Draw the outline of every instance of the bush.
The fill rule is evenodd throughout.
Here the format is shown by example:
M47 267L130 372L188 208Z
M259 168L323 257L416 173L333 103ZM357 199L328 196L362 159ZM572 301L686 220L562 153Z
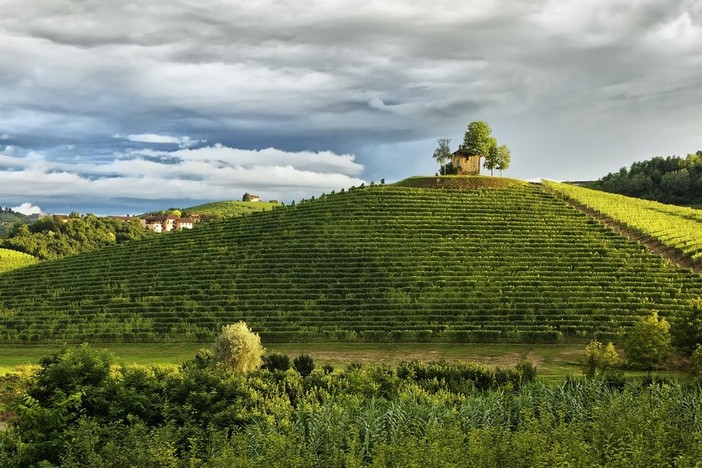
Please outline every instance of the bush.
M650 315L646 316L636 323L627 337L626 344L626 349L627 359L633 367L641 368L651 372L655 366L663 363L667 359L671 352L671 342L670 327L667 321L663 318L659 319L657 311L653 311Z
M245 322L241 321L237 323L224 326L213 347L213 362L217 366L230 371L236 371L245 373L260 367L262 363L262 356L266 350L261 346L260 337L255 333L251 332Z
M309 355L305 354L301 354L293 360L293 367L301 376L305 377L310 375L314 369L315 365L313 359Z
M285 372L290 368L291 364L289 356L285 354L281 353L272 352L267 354L263 356L263 368L272 371L281 371Z
M585 349L582 365L584 375L589 378L607 378L616 376L618 371L616 369L621 365L621 361L613 343L609 342L606 346L597 341L592 341Z

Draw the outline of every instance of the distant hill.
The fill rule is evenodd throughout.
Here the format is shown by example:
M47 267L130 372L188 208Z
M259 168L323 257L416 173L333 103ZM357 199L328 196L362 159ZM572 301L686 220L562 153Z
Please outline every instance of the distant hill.
M684 157L655 157L649 160L633 163L630 168L623 168L616 172L610 173L598 180L587 184L587 187L614 193L666 203L694 206L702 206L702 150Z
M210 341L223 324L244 320L267 341L332 340L488 341L547 342L589 338L616 339L642 315L656 310L668 318L691 307L691 300L702 297L702 276L675 267L536 185L503 179L498 190L490 187L499 183L490 178L475 178L464 181L474 189L407 188L407 183L357 188L269 211L207 224L189 232L177 232L0 274L0 339L4 342L122 341ZM431 177L411 185L430 184Z
M16 223L29 224L37 220L32 218L21 213L15 212L7 208L0 208L0 237L5 237Z
M234 217L261 211L268 211L282 205L277 202L262 202L226 201L220 201L184 208L180 211L184 213L196 213L211 218L218 219Z

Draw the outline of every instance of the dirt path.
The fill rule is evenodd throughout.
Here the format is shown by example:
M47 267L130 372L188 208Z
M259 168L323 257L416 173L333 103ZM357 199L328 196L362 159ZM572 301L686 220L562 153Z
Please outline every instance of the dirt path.
M688 269L698 273L702 273L702 265L696 262L689 257L674 249L661 243L656 239L642 234L626 225L599 213L594 210L566 197L562 197L562 199L584 213L626 237L645 246L654 253L668 260L672 263L681 268Z

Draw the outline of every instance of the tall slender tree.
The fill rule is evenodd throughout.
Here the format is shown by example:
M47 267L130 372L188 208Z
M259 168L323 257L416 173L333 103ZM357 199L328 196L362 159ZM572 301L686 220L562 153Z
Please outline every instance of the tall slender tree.
M498 167L499 161L499 150L496 139L492 137L489 137L488 142L488 151L484 158L484 168L491 170L491 176L493 175L493 171Z
M494 169L498 169L500 172L500 176L502 176L502 171L508 169L510 164L511 158L511 153L509 149L506 145L502 145L497 148L497 163Z
M451 151L449 146L451 139L449 138L438 138L437 141L438 145L436 149L434 150L433 157L441 167L451 160Z

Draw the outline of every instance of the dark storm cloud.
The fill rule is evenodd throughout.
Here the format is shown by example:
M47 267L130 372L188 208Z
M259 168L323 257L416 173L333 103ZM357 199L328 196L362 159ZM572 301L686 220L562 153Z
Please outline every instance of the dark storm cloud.
M700 0L480 1L351 2L347 0L306 2L149 1L1 0L0 14L0 144L39 154L46 161L89 161L101 166L114 165L122 155L145 148L166 153L221 143L224 147L254 149L275 147L292 154L330 150L336 155L353 153L366 170L363 174L338 169L339 182L358 177L391 179L436 170L429 156L437 137L449 136L456 145L470 120L489 120L498 139L512 148L513 166L509 173L515 177L591 178L656 154L677 154L699 150L702 120L697 102L702 102L702 8ZM313 194L317 185L304 187L294 193ZM283 184L274 190L280 195L291 184ZM0 182L13 175L0 170ZM288 165L299 171L294 155ZM65 172L80 177L72 165Z

